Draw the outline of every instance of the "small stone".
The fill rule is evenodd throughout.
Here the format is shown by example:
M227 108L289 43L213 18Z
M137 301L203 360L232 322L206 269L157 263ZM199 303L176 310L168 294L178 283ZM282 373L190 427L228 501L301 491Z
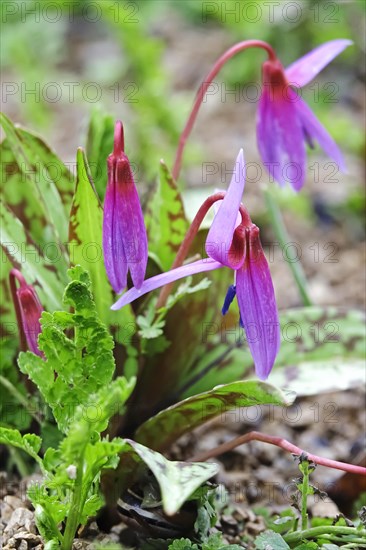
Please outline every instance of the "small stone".
M34 545L42 543L42 537L33 533L23 531L21 532L16 534L12 537L16 540L23 540L27 541L33 548Z
M4 543L8 542L14 535L19 533L23 531L27 533L36 533L36 527L34 519L34 513L29 510L25 508L17 508L12 514L8 524L4 530Z
M24 502L20 498L10 495L6 495L0 505L1 516L4 521L9 521L14 511L19 508L25 508Z

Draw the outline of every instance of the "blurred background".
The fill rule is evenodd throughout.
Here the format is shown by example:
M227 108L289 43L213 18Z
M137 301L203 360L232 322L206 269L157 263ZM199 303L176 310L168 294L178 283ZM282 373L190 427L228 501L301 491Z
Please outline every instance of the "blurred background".
M252 38L269 41L285 66L323 42L337 38L351 38L355 43L333 61L303 92L303 96L344 152L348 173L342 175L318 147L309 152L307 182L301 195L286 190L279 195L292 240L300 246L300 255L310 282L310 291L315 303L362 307L364 298L364 239L363 222L365 206L364 185L364 56L365 6L363 1L344 2L284 1L273 2L245 1L104 0L94 1L84 0L22 1L2 1L2 46L1 50L3 109L12 119L41 134L70 168L74 169L76 147L87 147L89 119L103 115L111 130L116 117L124 121L126 147L140 191L147 203L161 157L172 167L177 144L196 92L215 60L235 42ZM226 187L238 149L243 146L248 167L245 199L254 220L262 228L262 240L268 249L280 308L301 305L287 265L288 259L276 245L261 191L261 184L269 180L258 156L255 129L261 67L266 55L262 50L254 49L239 54L229 62L215 80L215 85L202 107L186 151L179 183L185 195L187 211L192 216L201 200L216 187ZM106 174L104 163L94 173L98 190L103 195ZM88 150L91 166L98 162L96 151Z

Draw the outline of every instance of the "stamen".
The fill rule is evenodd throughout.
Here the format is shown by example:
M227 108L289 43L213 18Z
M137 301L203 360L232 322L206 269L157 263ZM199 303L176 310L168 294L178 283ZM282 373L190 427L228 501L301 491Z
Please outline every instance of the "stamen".
M225 315L228 311L230 306L236 295L236 286L234 285L230 285L227 292L222 309L222 315Z

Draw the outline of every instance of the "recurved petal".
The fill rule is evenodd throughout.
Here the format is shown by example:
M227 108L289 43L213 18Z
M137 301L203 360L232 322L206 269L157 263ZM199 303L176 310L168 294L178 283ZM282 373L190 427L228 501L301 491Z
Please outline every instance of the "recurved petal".
M344 39L337 39L325 43L316 48L290 65L285 71L286 77L291 84L297 87L302 87L308 83L327 65L347 47L353 44L352 40Z
M244 264L236 273L236 290L241 319L245 329L248 343L254 362L257 375L263 380L268 377L276 358L280 345L280 332L277 308L272 280L268 264L263 252L259 237L259 229L253 225L249 231L248 242L249 253Z
M106 272L110 283L113 289L116 293L120 293L127 285L127 274L128 266L123 244L123 239L119 222L119 216L116 210L115 189L115 183L110 181L107 186L104 203L103 226L103 253Z
M234 267L231 262L229 256L229 252L237 220L238 213L245 185L245 167L243 151L241 148L237 157L232 178L226 194L216 214L209 231L206 242L206 251L209 256L222 264L232 268Z
M340 170L345 171L345 165L342 153L333 139L324 127L319 121L306 103L300 98L296 106L299 118L303 128L304 134L310 136L310 140L315 139L326 154L336 162Z
M118 224L123 243L124 252L133 283L137 288L141 288L145 275L148 257L148 252L147 237L142 210L139 198L128 159L125 156L117 161L116 172L116 210L118 213Z
M223 267L222 264L209 258L206 258L171 270L145 280L139 289L135 287L130 289L118 299L116 303L110 308L113 310L117 310L139 298L145 294L165 285L176 281L182 278L199 273L214 270Z
M258 110L257 131L258 146L264 165L272 177L283 187L288 181L295 190L299 190L303 185L305 177L305 165L306 155L303 134L296 106L300 99L290 87L283 89L281 95L272 96L270 87L264 86Z

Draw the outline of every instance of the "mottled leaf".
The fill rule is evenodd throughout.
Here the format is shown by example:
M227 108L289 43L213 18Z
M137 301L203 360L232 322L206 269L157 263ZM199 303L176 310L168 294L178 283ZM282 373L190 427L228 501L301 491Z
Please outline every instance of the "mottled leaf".
M59 257L58 264L43 255L24 228L22 224L4 204L0 201L1 239L1 243L4 253L9 259L13 266L21 270L28 284L34 284L42 304L45 308L52 311L60 308L63 290L67 282L66 271L66 267L62 256Z
M72 265L80 265L87 269L90 275L97 311L103 321L108 323L111 314L110 307L113 301L112 290L107 278L103 260L102 243L102 225L103 211L96 194L93 182L91 178L87 161L83 150L79 148L77 154L77 171L76 186L70 214L69 239L70 245L70 260Z
M284 540L281 535L273 531L268 530L258 536L255 540L255 546L256 550L269 550L269 548L272 550L289 550L290 546Z
M211 463L197 463L169 461L161 454L127 438L125 441L125 448L120 455L120 462L117 472L118 478L119 492L121 487L127 488L142 475L141 464L147 466L153 473L160 487L163 507L164 511L167 515L172 515L176 513L182 505L191 495L197 488L218 472L218 465Z
M361 311L336 308L311 307L307 308L289 310L282 313L281 318L282 346L275 367L270 376L271 383L278 384L282 387L289 387L300 395L312 395L325 392L343 390L364 385L366 376L364 364L365 340L365 316Z
M149 250L158 256L163 270L167 270L171 267L179 247L188 229L188 222L185 215L182 198L176 185L165 163L161 161L160 166L160 170L157 189L152 199L148 214L146 217L146 222L149 239Z
M265 382L257 381L244 381L216 387L212 390L186 399L162 411L147 421L138 428L135 434L136 440L154 449L161 450L166 448L182 435L203 424L212 418L228 413L235 408L257 405L271 404L288 406L293 402L295 394L287 394Z
M38 214L39 221L46 220L47 225L52 231L53 241L57 243L65 243L67 239L68 219L68 205L63 203L59 189L63 191L63 198L67 197L70 190L70 176L67 169L42 141L39 137L15 126L4 114L0 114L0 122L5 132L17 165L22 175L22 185L26 185L28 193L38 201L38 212L42 212L42 215ZM27 197L24 198L27 203Z
M279 387L288 387L299 395L308 395L353 387L363 382L365 378L364 364L365 334L363 313L355 310L343 310L336 308L311 307L287 310L280 313L281 335L281 348L274 367L269 377L269 381ZM238 322L227 325L225 316L220 323L216 322L204 325L203 340L206 350L190 371L189 375L176 395L185 397L211 388L213 384L225 383L253 374L253 362L247 346L245 335Z

